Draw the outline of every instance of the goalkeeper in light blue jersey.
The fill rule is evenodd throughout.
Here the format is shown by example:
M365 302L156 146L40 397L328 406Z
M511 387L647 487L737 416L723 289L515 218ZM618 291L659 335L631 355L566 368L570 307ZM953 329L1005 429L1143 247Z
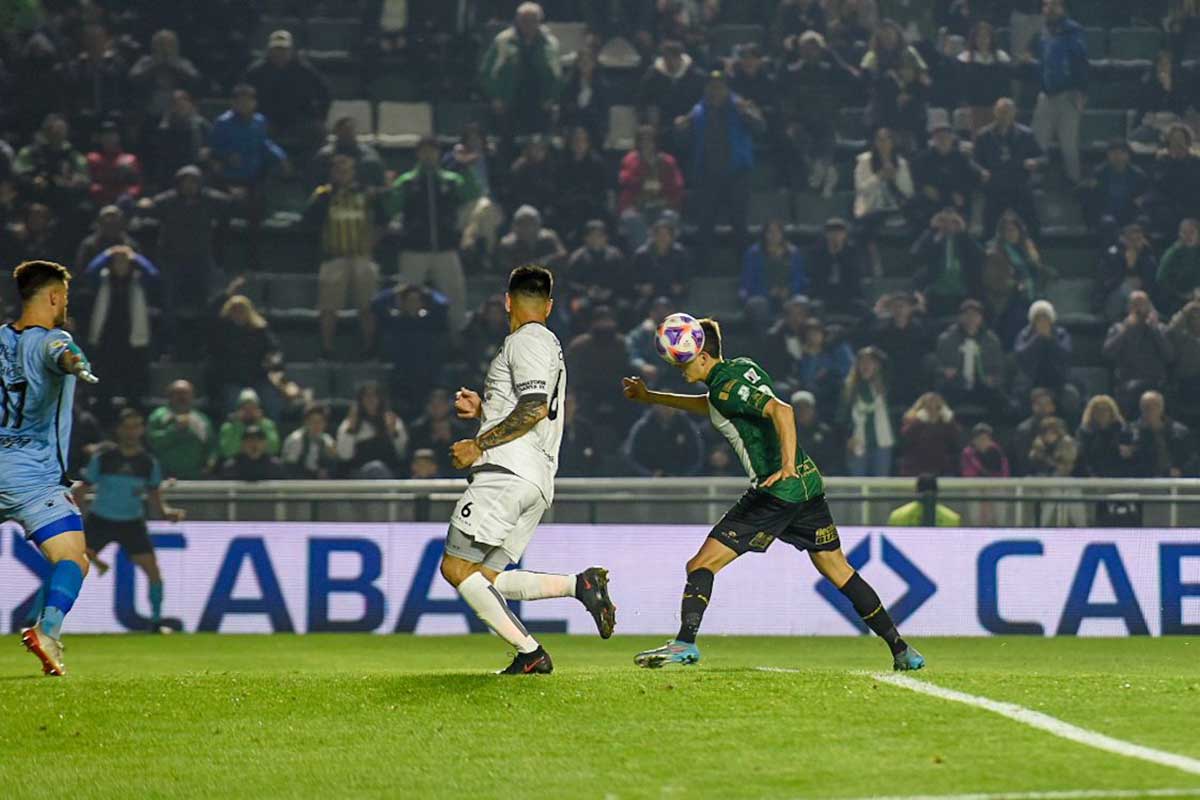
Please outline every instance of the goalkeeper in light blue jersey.
M70 274L64 266L48 261L30 261L20 264L12 273L23 304L19 320L0 326L0 518L18 522L52 565L42 613L37 624L22 631L22 644L40 660L45 675L65 675L60 637L63 620L75 602L88 566L82 521L65 476L76 378L96 383L85 356L62 326L66 322Z

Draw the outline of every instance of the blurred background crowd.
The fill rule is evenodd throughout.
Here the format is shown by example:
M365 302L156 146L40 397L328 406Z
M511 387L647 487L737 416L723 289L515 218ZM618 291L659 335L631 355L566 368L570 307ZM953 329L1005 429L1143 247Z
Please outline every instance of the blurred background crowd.
M557 275L554 329L564 345L570 381L560 475L738 475L740 466L706 426L662 407L647 411L622 401L619 377L638 373L654 386L686 390L653 348L656 323L674 310L721 319L728 353L759 359L796 412L801 441L828 475L1175 476L1200 474L1193 434L1200 418L1200 149L1196 147L1200 2L1153 0L548 0L540 5L499 0L24 0L6 5L0 31L0 253L6 269L29 257L67 263L74 275L71 323L103 383L80 390L72 462L76 469L127 405L149 413L149 444L170 476L186 479L449 477L449 444L470 433L452 414L453 391L476 386L508 329L501 293L509 269L536 260ZM18 298L8 289L0 297L11 317Z

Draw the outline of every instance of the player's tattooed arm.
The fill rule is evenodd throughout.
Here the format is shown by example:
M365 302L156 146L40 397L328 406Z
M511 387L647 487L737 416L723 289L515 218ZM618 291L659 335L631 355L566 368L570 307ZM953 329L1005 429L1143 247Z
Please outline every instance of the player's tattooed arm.
M540 421L548 416L549 411L546 394L529 394L521 397L512 412L498 424L474 439L482 452L515 440L528 432Z

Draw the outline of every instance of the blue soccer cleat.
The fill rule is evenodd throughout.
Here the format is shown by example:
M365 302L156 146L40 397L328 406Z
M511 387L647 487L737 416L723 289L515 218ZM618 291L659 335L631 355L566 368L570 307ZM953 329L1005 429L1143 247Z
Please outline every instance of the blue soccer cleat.
M641 652L635 656L635 664L643 668L656 669L671 665L688 666L696 664L700 661L700 652L694 643L688 643L671 640L661 647Z
M926 663L925 659L913 646L909 645L904 650L894 656L894 671L912 671L922 669Z

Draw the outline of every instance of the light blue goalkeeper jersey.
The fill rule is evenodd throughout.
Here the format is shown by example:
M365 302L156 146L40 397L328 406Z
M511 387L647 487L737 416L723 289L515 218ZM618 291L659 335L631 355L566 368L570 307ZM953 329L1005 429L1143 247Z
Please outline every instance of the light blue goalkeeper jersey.
M70 334L59 329L48 329L36 326L17 331L11 324L0 325L0 493L8 494L63 485L67 466L76 378L63 372L59 365L60 358L72 341Z

